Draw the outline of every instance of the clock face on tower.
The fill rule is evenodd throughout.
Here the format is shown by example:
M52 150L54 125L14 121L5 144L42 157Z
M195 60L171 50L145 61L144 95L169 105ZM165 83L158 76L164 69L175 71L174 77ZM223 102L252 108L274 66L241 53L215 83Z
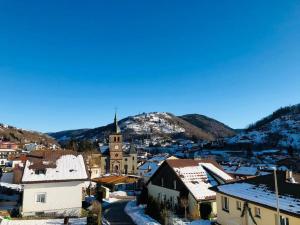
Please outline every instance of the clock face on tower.
M119 147L118 145L115 145L115 148L116 150L120 148Z

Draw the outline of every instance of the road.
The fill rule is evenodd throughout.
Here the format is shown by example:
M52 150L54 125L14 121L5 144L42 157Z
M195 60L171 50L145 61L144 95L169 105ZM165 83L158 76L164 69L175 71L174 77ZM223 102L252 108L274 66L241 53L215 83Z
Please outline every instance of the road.
M125 200L123 201L118 201L113 203L108 207L110 208L105 209L104 214L103 214L106 220L112 225L134 225L134 224L130 217L125 213L124 209L128 201L129 200Z

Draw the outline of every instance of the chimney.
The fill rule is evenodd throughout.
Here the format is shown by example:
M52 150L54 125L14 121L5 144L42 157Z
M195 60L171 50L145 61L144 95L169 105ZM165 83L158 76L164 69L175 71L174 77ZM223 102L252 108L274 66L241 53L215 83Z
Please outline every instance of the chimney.
M292 171L287 170L286 173L286 182L292 183L296 183L293 177Z

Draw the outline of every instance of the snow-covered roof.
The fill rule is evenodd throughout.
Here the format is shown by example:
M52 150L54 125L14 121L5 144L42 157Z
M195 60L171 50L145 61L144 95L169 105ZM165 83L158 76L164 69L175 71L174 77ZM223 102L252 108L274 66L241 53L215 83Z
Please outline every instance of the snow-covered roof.
M240 166L242 167L238 167L236 171L234 171L234 174L253 176L257 174L258 171L257 167L245 166Z
M58 158L55 162L55 166L49 167L45 169L45 173L41 173L37 174L35 173L35 169L32 169L33 161L27 160L26 162L22 179L22 183L39 182L59 181L80 180L84 180L88 178L87 174L86 169L82 155L74 156L76 155L63 155ZM42 161L43 165L47 167L48 161Z
M200 160L190 160L179 159L175 160L167 160L168 164L171 166L178 176L189 190L194 197L198 200L210 199L215 197L216 193L208 188L215 186L219 184L220 180L225 183L227 181L232 180L232 177L227 174L222 170L212 163L208 161Z
M14 152L18 150L12 149L5 149L1 148L0 151L1 152Z
M218 192L253 202L259 204L274 208L276 208L276 197L274 189L274 174L262 176L242 181L239 181L235 183L226 184L215 187L211 189ZM300 185L296 183L290 183L286 181L285 177L285 173L279 172L277 174L279 190L279 204L280 210L295 214L300 215Z

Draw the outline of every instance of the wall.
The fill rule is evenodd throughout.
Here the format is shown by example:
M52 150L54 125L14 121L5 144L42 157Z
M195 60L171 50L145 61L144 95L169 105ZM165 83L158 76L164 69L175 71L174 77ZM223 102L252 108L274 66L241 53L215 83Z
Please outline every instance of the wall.
M173 206L174 208L175 204L181 204L176 200L178 199L180 195L179 191L174 190L159 186L155 185L150 182L148 185L148 194L155 199L160 201L161 203L163 200L163 195L166 195L166 200L171 200L169 199L173 198ZM158 199L159 193L160 195L160 199Z
M53 212L64 213L65 210L67 214L73 214L73 210L75 214L79 214L82 206L82 194L83 182L77 181L72 182L63 182L51 183L29 184L25 184L24 187L23 199L22 214L24 216L33 215L37 212L42 212L49 213ZM46 203L36 203L36 193L46 193Z
M251 225L255 224L251 221L251 218L248 222L244 216L242 219L241 215L242 211L237 210L236 203L236 201L241 201L242 208L243 210L244 201L242 201L238 199L226 196L229 198L229 212L222 210L221 194L217 193L217 208L218 220L216 221L222 225ZM276 225L275 219L276 211L277 210L272 210L261 206L249 203L248 205L250 208L255 220L257 224L258 225ZM289 218L289 225L299 225L300 223L300 218L293 217L282 213L280 215L284 216ZM261 216L261 218L259 218L255 217L254 208L255 207L256 207L260 208Z

